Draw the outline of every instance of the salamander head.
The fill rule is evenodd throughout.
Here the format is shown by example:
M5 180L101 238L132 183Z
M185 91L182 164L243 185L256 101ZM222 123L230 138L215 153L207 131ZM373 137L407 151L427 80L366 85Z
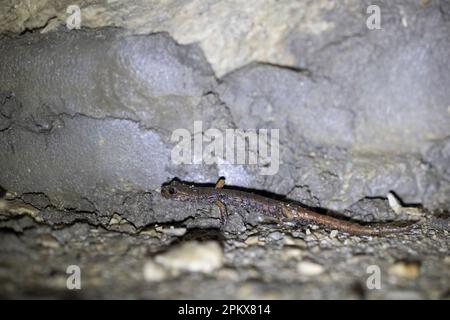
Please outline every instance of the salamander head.
M181 201L196 201L199 197L199 189L191 185L186 184L179 181L174 180L169 183L162 186L161 189L161 194L164 198Z

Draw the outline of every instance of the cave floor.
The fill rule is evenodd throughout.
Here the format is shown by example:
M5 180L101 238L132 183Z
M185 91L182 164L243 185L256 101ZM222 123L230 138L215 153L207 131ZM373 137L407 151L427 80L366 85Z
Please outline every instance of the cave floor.
M238 232L231 233L217 228L185 227L178 224L151 225L144 228L137 228L115 215L107 226L96 225L86 221L76 221L66 225L52 226L34 216L1 211L0 284L2 298L74 298L205 299L434 299L450 298L450 263L448 230L437 228L436 218L431 218L407 234L378 237L360 237L323 230L312 226L299 228L291 225L270 224L246 225ZM80 289L68 290L68 279L73 273L72 265L79 266Z

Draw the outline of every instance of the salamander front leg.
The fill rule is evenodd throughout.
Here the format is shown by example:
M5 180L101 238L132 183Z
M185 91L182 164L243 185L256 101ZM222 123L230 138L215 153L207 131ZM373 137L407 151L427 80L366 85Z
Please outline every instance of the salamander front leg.
M219 200L215 200L215 203L218 207L220 211L221 224L224 225L226 222L227 214L227 210L225 204L223 203Z
M225 183L225 178L221 177L220 177L216 183L215 188L217 190L222 189L224 187Z

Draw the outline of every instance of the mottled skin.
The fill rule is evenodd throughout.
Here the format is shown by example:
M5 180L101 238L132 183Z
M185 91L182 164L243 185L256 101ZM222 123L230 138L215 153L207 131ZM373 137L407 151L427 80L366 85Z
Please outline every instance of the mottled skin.
M228 189L223 189L222 186L218 187L207 187L190 185L175 180L170 183L162 186L161 191L162 196L166 198L181 201L195 201L216 204L219 208L224 219L227 205L237 206L250 211L257 211L264 215L280 219L285 219L297 221L303 224L318 224L332 230L336 230L357 235L383 235L408 231L414 223L410 223L400 226L390 223L363 225L355 222L339 219L326 215L318 213L295 204L276 200L251 193L238 190Z

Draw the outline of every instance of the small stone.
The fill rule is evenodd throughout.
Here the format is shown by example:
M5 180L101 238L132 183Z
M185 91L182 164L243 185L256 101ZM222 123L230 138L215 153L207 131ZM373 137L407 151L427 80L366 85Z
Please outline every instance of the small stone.
M344 241L344 245L347 246L351 246L353 243L354 242L350 239L345 239Z
M231 245L235 248L244 248L249 246L244 242L236 241L235 241L230 241L229 244ZM259 241L258 244L263 244L264 242Z
M285 236L283 240L285 245L290 246L294 246L302 248L307 248L307 246L306 242L302 239L292 238L294 237L289 236Z
M139 234L148 236L153 237L158 237L158 233L155 229L154 227L150 227L146 228L140 231Z
M303 251L297 248L288 248L283 250L283 256L285 260L300 258L303 254Z
M277 231L270 233L268 236L269 239L273 241L277 241L283 238L284 234L280 232Z
M307 242L317 241L317 237L313 234L311 233L307 235L304 240Z
M34 219L37 222L44 222L43 218L39 215L40 211L34 207L30 205L22 203L18 201L7 201L3 199L0 199L0 210L3 210L14 216L15 215L27 215Z
M56 249L60 247L60 245L59 241L50 234L40 234L38 238L38 242L43 246L49 248Z
M394 264L388 269L388 272L392 275L408 279L415 279L417 278L419 274L420 268L418 263L398 262Z
M117 213L113 213L113 214L109 222L109 226L111 230L127 233L134 233L136 232L136 228L126 219L122 217Z
M316 239L320 241L321 240L327 240L329 239L327 235L322 233L323 232L312 232L312 235L316 237Z
M336 238L338 234L338 230L332 230L330 233L330 237L331 239Z
M285 245L295 245L295 240L298 240L294 238L291 236L285 236L283 240Z
M314 254L318 254L322 251L321 250L320 246L315 245L310 248L310 252Z
M149 282L158 282L166 279L167 277L167 273L164 269L164 268L150 260L144 264L143 271L144 279Z
M316 276L321 274L325 271L324 270L323 266L312 262L306 261L302 261L297 264L297 271L301 274L305 276Z
M295 231L291 232L292 237L297 238L303 238L305 237L305 233L298 231Z
M112 225L122 224L127 221L119 215L120 214L114 213L113 214L109 222L110 227Z
M219 279L231 281L236 281L239 279L239 275L237 271L233 269L229 268L223 268L225 269L218 270L216 275Z
M307 248L308 246L306 242L307 241L305 241L301 239L296 239L295 241L295 245L301 248Z
M197 242L199 241L190 241L173 248L166 252L156 256L155 261L160 264L175 271L184 271L209 273L219 268L223 265L223 251L219 244L215 241Z
M179 237L184 236L182 235L186 234L187 230L186 228L176 228L173 226L172 226L168 228L161 229L161 231L158 230L158 231L163 233L164 234Z
M307 234L305 235L310 235L311 233L310 229L308 227L305 232Z
M109 228L110 230L119 232L132 234L136 233L137 230L136 229L133 225L129 223L125 220L125 223L120 222L117 224L109 225Z
M248 237L245 241L245 244L249 245L249 246L261 244L260 243L258 236L252 236Z

